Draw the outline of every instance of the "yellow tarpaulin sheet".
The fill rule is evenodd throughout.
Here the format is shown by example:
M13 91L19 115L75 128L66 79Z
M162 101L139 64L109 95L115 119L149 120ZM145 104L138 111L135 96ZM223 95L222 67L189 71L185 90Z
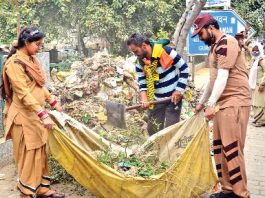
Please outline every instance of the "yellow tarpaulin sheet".
M67 115L56 112L51 112L56 122L60 125L61 129L58 128L49 133L49 145L50 151L53 156L66 170L70 174L82 185L95 195L100 197L113 198L143 198L191 198L199 196L211 188L217 182L217 178L213 168L210 152L209 133L202 114L194 116L188 120L179 123L161 131L154 136L150 137L138 152L140 154L147 152L155 147L159 147L160 158L171 161L171 165L164 173L148 178L126 176L107 166L99 162L92 156L91 152L99 149L104 145L109 145L108 141L101 138L94 132ZM116 146L118 151L124 149Z

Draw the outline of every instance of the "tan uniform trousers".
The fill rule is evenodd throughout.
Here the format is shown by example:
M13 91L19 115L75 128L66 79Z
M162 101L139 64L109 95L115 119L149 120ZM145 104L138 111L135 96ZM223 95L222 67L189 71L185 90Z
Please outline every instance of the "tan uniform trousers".
M45 194L49 189L51 180L49 176L48 168L48 164L46 152L46 145L35 149L27 150L24 138L22 127L21 125L13 124L11 130L11 134L13 141L13 151L15 162L17 167L18 173L19 178L18 179L17 186L20 192L20 197L27 198L34 197L32 196Z
M243 198L247 198L249 195L247 188L247 180L245 166L244 154L244 150L248 121L249 119L250 107L228 107L217 112L214 121L214 156L216 164L217 173L221 183L223 192L228 193L232 191L238 196Z

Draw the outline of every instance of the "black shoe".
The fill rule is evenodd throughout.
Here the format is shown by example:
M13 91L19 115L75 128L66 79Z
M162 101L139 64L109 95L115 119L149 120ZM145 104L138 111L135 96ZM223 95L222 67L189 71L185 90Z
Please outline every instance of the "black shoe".
M222 192L218 193L217 193L210 195L210 197L208 198L241 198L232 192L227 194L226 194Z

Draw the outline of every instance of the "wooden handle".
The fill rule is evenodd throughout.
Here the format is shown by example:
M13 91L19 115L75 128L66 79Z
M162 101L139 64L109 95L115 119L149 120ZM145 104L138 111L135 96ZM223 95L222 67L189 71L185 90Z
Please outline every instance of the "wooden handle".
M171 98L167 98L163 99L155 101L151 101L150 104L151 105L159 104L169 102L171 101ZM141 108L142 105L140 104L136 104L138 105L134 105L126 108L126 110L131 110Z
M131 107L126 107L126 110L131 110L140 108L142 105L140 104L136 104L138 105L129 106Z
M151 106L153 104L159 104L169 102L171 101L171 98L166 98L159 100L150 102Z

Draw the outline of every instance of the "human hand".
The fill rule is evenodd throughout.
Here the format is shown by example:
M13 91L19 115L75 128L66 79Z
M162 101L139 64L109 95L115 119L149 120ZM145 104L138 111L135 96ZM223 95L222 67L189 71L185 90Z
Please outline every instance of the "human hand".
M171 102L175 104L176 105L180 100L182 96L182 95L179 91L175 90L172 95L171 98Z

